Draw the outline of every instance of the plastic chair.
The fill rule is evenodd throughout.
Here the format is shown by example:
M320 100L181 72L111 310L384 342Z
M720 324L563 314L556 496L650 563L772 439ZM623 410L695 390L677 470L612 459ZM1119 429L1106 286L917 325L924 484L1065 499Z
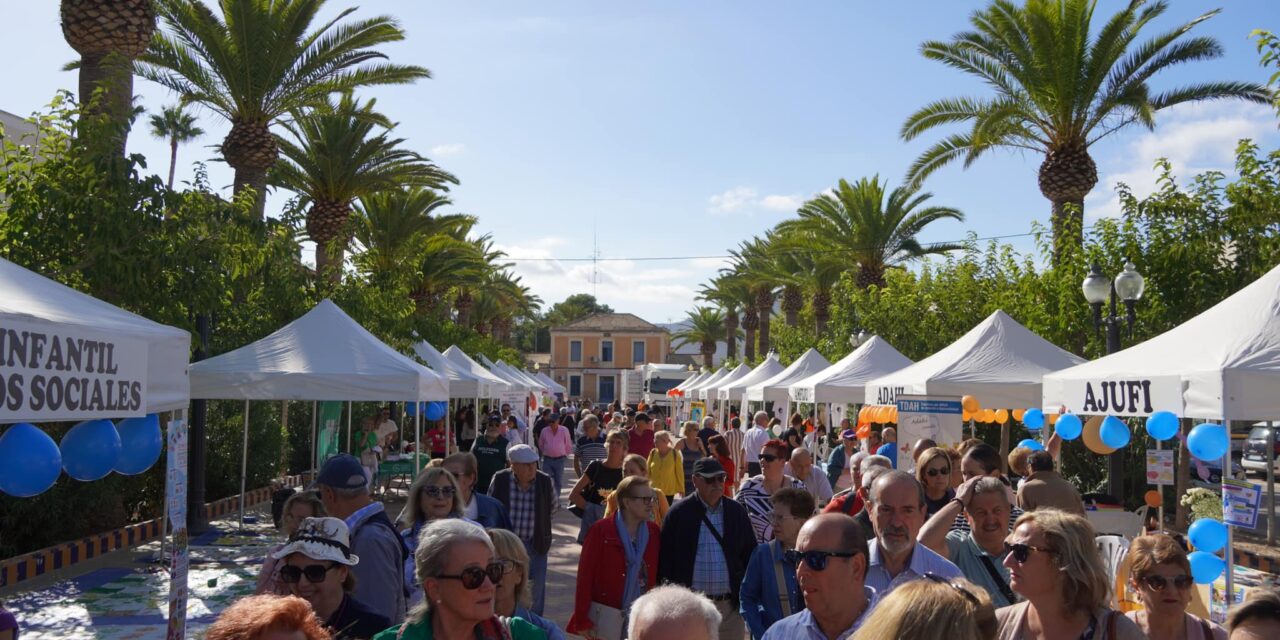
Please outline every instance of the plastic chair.
M1129 547L1130 539L1120 535L1098 535L1095 539L1095 544L1108 575L1116 576L1117 580L1116 587L1113 591L1112 606L1123 611L1124 597L1121 587L1121 580L1127 579L1127 564L1125 560ZM1121 577L1122 569L1125 575Z

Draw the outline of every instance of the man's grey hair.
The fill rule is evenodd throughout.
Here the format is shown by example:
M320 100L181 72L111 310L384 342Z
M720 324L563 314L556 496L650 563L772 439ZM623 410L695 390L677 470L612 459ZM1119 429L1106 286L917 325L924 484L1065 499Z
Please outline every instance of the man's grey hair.
M984 476L976 480L972 488L974 496L990 493L996 493L1003 497L1008 502L1008 494L1006 491L1006 485L998 478L990 476Z
M717 421L715 417L711 416L705 416L702 420L702 428L713 428Z
M797 447L791 451L790 460L795 460L797 457L797 455L801 455L808 456L812 461L812 455L809 450L805 447Z
M770 416L767 411L757 411L753 417L753 422L758 422L763 419L767 422Z
M581 424L584 429L589 425L595 425L598 429L600 421L599 417L598 417L593 414L589 414L581 420Z
M706 627L709 639L718 640L721 615L712 601L705 596L678 585L666 585L654 589L637 598L632 605L628 620L628 628L635 638L635 632L645 624L651 624L658 621L685 621L702 623Z
M870 502L881 505L880 496L885 488L896 483L910 483L918 490L919 500L918 505L923 508L926 504L926 495L924 486L911 474L901 470L892 469L881 474L871 486L870 493Z
M339 500L350 500L366 496L370 494L370 490L367 480L364 485L352 488L339 488L326 485L334 494Z
M873 466L868 468L863 472L861 480L861 487L870 491L873 484L876 479L890 470L888 468L877 466Z
M488 547L491 556L496 553L491 538L483 527L460 518L446 518L429 522L420 533L414 553L415 573L420 584L427 579L443 575L449 557L458 544L473 542L481 543ZM418 622L425 619L430 610L431 602L429 598L424 598L422 602L409 612L406 622Z
M892 461L886 456L875 454L865 456L861 461L860 472L864 474L872 467L879 467L887 469L893 469Z

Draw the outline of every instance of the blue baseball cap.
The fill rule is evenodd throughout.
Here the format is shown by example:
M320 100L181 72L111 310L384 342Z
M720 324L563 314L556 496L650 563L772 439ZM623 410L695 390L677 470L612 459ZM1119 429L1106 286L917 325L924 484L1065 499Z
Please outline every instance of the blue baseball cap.
M336 489L349 489L364 488L369 484L364 468L356 458L348 454L340 454L325 461L317 477L316 484L330 487Z

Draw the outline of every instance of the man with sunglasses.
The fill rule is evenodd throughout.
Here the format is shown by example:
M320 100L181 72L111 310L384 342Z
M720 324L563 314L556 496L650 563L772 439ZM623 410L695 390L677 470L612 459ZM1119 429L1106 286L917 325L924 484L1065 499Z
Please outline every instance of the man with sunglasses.
M338 638L350 640L368 639L390 626L389 618L372 610L349 593L353 579L352 569L359 564L359 557L351 552L347 525L342 520L332 517L304 518L286 545L271 556L282 563L279 569L280 580L288 587L290 594L302 598L310 604L318 619Z
M850 517L843 514L822 514L812 518L803 525L796 540L796 549L787 551L788 559L795 563L797 580L807 608L775 623L763 636L763 640L844 640L855 634L880 595L866 584L869 550L868 543L860 528Z
M917 542L917 536L925 521L926 497L923 486L909 473L899 470L891 470L879 476L872 485L867 507L877 538L869 544L869 564L866 581L881 597L888 595L896 586L930 572L948 578L964 577L956 565L932 550Z
M721 613L720 638L739 640L745 635L745 622L739 611L739 593L750 558L756 546L756 540L750 519L744 507L733 499L724 496L725 470L716 458L701 458L693 466L695 493L676 502L667 513L662 527L658 574L658 582L679 584L706 595Z
M925 523L918 536L919 542L958 566L968 580L986 589L994 606L998 608L1014 604L1018 599L1009 586L1009 570L1003 564L1006 553L1004 542L1011 529L1008 519L1011 505L1009 488L996 477L978 476L967 480L957 489L955 497ZM962 512L970 524L966 531L951 530L951 522Z
M551 518L558 505L551 477L537 468L539 456L535 450L527 445L519 444L510 447L507 452L510 467L495 474L488 493L505 507L512 525L512 530L523 542L529 557L529 579L533 595L532 612L543 615L548 554L552 539Z

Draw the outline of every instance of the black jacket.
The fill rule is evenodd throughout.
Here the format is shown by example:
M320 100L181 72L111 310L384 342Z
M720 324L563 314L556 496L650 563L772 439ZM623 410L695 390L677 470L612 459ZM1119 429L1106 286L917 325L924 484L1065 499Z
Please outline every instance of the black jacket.
M706 507L695 493L676 502L669 510L663 521L659 558L658 579L660 583L673 583L691 587L698 539ZM724 530L720 532L724 542L723 552L729 569L734 609L738 607L739 591L751 556L757 544L752 526L745 508L734 500L726 497L721 499L724 516Z
M555 494L550 475L538 470L535 477L534 487L535 493L535 519L533 547L535 553L544 555L548 553L552 540L551 515L555 507ZM505 507L509 519L513 518L510 495L512 485L516 481L511 469L504 469L493 476L491 488L489 494Z

